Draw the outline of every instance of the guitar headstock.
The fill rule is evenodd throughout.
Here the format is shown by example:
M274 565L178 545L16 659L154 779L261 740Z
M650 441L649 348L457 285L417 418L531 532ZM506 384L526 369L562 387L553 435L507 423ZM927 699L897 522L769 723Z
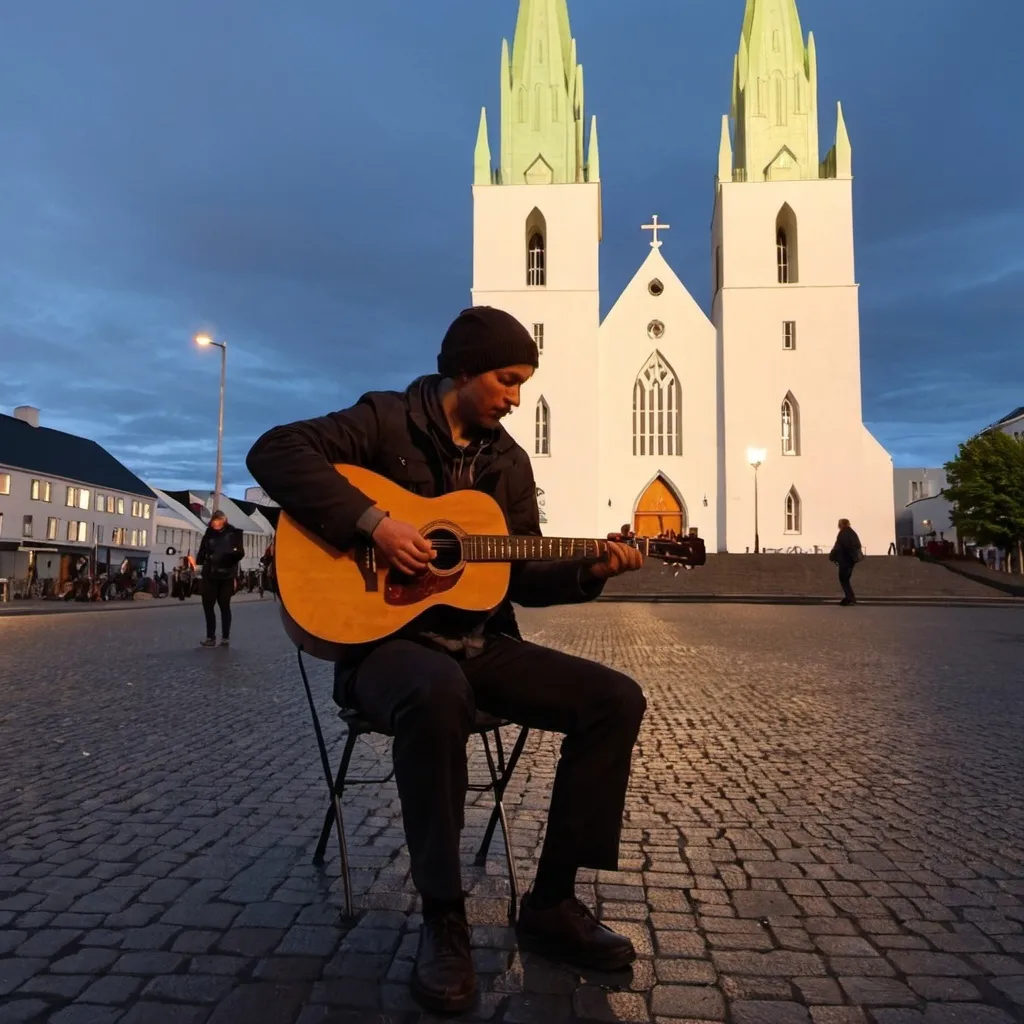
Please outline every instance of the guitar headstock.
M657 558L675 564L698 566L706 564L706 550L704 540L699 537L685 537L675 540L666 540L644 539L642 545L645 557Z

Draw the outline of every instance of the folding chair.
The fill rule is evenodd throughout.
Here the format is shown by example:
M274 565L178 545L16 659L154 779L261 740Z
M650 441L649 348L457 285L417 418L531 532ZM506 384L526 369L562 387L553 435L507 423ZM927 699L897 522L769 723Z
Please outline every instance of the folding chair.
M355 746L359 737L380 732L352 709L340 709L339 718L347 725L347 736L338 771L333 779L326 746L303 659L303 649L300 644L297 648L298 662L313 722L322 766L330 797L322 829L313 859L313 864L322 865L332 824L336 827L340 857L340 869L344 887L346 916L353 914L350 869L341 803L345 788L351 785L381 785L393 779L394 769L382 777L349 779L348 770ZM500 822L505 846L510 886L509 922L515 924L519 894L519 887L508 824L503 802L503 795L522 753L529 734L528 728L522 727L507 757L500 731L509 722L478 712L472 732L482 740L491 782L470 784L469 789L475 792L493 792L494 807L474 862L476 866L484 866L496 827Z

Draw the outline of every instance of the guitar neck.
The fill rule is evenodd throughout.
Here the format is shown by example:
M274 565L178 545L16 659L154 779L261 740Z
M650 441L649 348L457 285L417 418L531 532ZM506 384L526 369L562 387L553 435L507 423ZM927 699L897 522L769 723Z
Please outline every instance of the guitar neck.
M552 561L563 561L601 558L606 554L608 542L604 540L573 538L560 538L529 536L497 536L472 535L462 538L462 550L464 559L469 562Z

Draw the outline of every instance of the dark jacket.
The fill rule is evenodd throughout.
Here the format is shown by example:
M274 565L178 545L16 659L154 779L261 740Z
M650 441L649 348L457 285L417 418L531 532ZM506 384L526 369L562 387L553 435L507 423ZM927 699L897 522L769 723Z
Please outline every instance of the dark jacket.
M863 558L861 543L857 534L851 527L845 527L839 531L834 547L829 558L841 568L851 568Z
M511 535L541 535L535 481L528 454L501 428L464 450L455 445L439 399L440 376L428 376L413 382L406 392L377 392L364 395L353 407L318 418L274 428L262 436L247 455L247 467L257 482L297 522L340 551L348 549L360 538L359 522L374 503L333 469L334 463L350 463L376 472L420 496L433 497L466 487L489 493L502 509ZM582 580L581 562L521 562L513 565L508 598L487 623L487 630L519 635L510 601L530 608L589 601L600 594L602 583ZM481 617L439 608L429 627L454 637L475 627Z
M219 532L208 527L202 539L195 562L203 567L203 577L207 579L230 579L238 574L238 565L244 556L244 538L243 531L227 524Z

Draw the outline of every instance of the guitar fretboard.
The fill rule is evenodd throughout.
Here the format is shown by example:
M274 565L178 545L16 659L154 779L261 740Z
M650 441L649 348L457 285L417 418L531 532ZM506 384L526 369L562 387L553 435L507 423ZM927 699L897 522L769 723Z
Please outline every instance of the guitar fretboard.
M465 560L471 562L545 560L569 560L587 558L602 558L606 551L608 542L591 539L537 537L531 536L495 536L473 535L462 538L462 550Z

